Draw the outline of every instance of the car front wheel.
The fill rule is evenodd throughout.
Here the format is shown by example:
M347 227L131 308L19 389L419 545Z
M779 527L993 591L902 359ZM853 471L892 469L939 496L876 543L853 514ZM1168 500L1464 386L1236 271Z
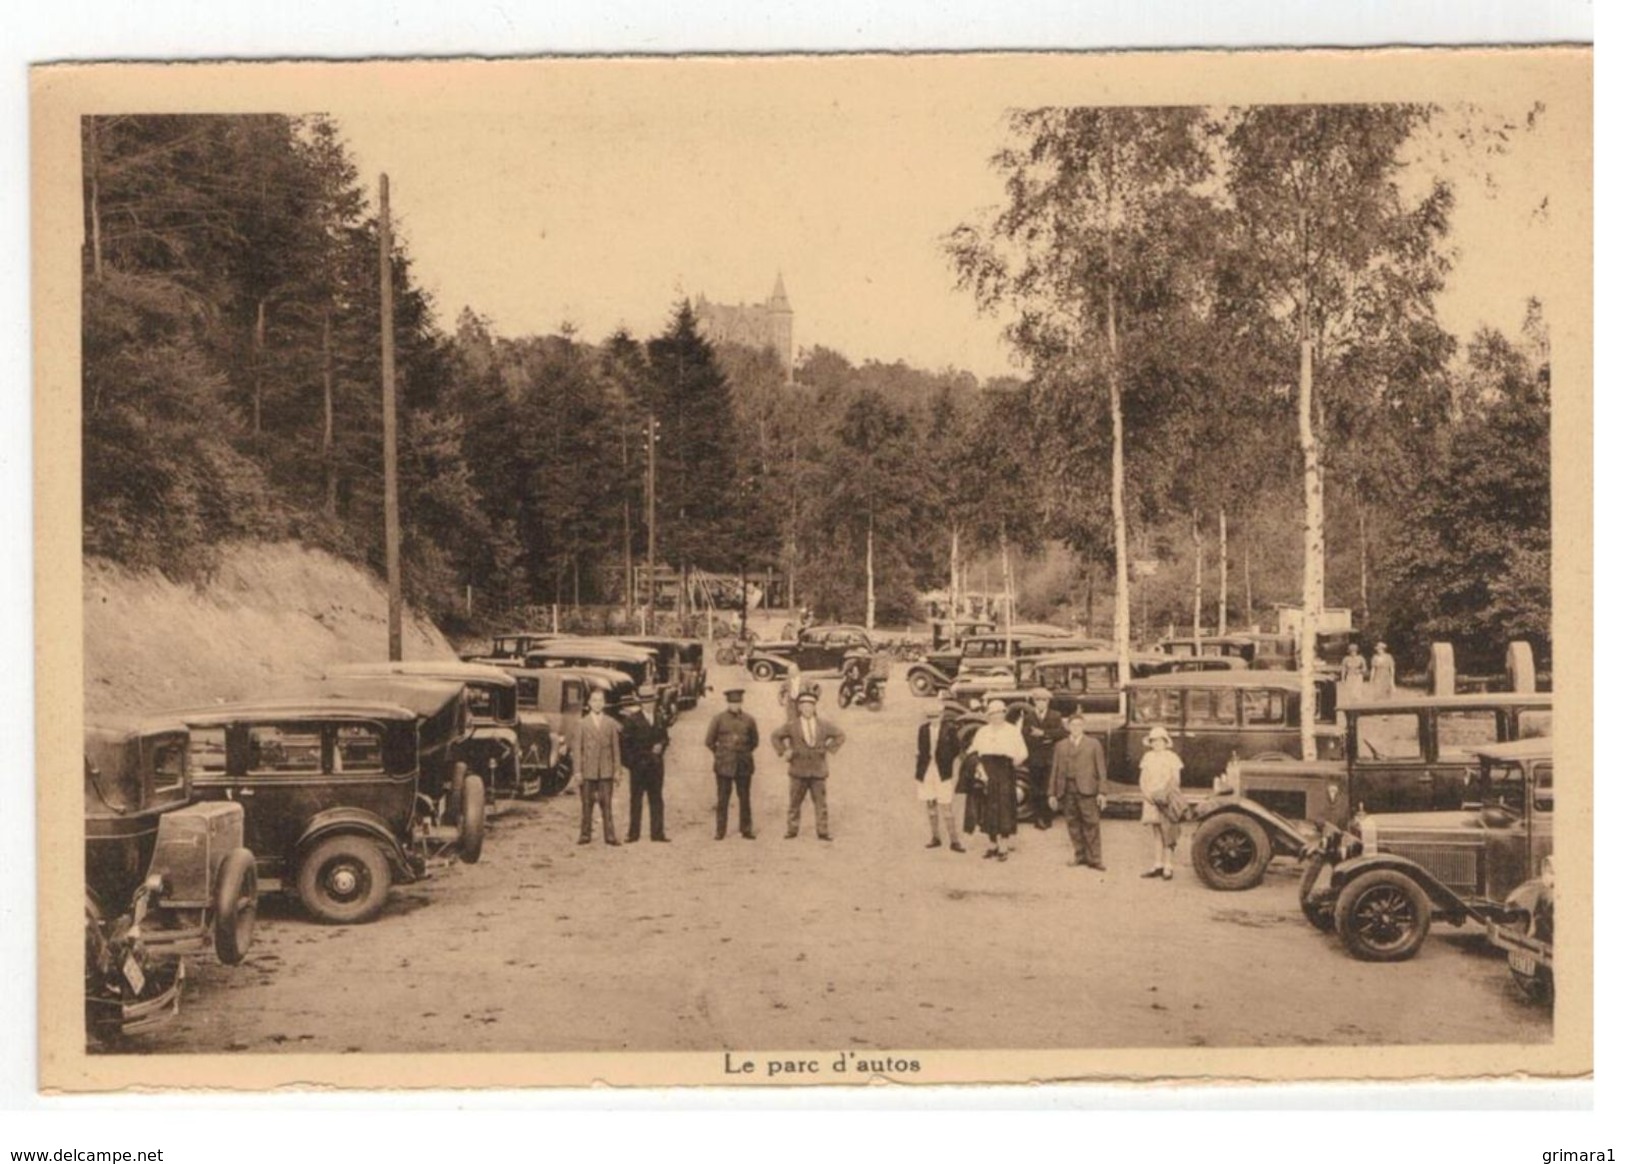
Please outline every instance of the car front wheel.
M1431 922L1431 904L1424 890L1410 877L1394 870L1375 870L1356 877L1339 894L1335 909L1335 928L1348 951L1356 957L1366 961L1393 962L1409 959L1418 952L1426 938Z
M458 845L459 855L464 863L477 863L482 852L486 814L486 792L483 780L479 776L468 775L462 783L462 814L459 822Z
M914 672L908 676L908 682L911 692L918 697L931 697L935 691L935 685L930 676L922 672Z
M750 672L757 681L770 681L774 676L774 669L771 664L764 661L758 661L750 666Z
M227 965L236 965L242 961L252 943L257 919L258 880L254 856L247 848L238 848L230 853L221 864L216 890L214 936L216 954L220 962Z
M1198 827L1192 841L1192 861L1199 878L1210 888L1223 891L1235 891L1253 888L1261 882L1273 854L1269 838L1263 827L1250 818L1230 811L1209 818Z
M376 842L358 835L339 835L322 840L308 852L300 863L296 882L298 895L307 910L317 919L327 924L355 924L371 920L381 911L389 892L392 879L388 861Z

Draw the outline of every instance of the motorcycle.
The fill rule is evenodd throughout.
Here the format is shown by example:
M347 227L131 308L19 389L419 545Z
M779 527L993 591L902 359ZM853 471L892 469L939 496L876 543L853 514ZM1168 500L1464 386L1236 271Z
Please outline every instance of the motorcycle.
M874 711L878 711L883 703L886 679L872 672L864 676L854 670L844 672L837 694L838 705L843 709L855 704L863 705Z

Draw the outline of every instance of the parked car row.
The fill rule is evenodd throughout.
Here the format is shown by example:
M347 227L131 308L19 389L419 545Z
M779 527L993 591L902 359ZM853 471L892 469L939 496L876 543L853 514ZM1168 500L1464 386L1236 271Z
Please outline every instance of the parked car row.
M638 704L667 717L696 702L706 687L702 647L679 640L608 641L499 635L490 661L381 662L343 665L260 698L179 709L148 720L91 724L85 738L86 902L86 1016L88 1037L103 1043L151 1029L177 1013L188 956L212 951L226 965L241 961L252 942L259 894L286 891L317 921L354 925L377 917L395 884L421 880L450 861L476 862L482 853L489 798L560 793L571 780L565 727L595 689L604 692L613 713Z

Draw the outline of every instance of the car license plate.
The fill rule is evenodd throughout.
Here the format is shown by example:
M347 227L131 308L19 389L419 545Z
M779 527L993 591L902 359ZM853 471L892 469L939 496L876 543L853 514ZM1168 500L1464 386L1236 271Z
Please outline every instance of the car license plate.
M1508 954L1509 967L1512 972L1519 975L1533 977L1536 973L1538 964L1535 954L1530 951L1519 949L1511 949Z
M133 993L139 996L145 987L145 976L139 964L133 955L127 955L122 966L122 972Z

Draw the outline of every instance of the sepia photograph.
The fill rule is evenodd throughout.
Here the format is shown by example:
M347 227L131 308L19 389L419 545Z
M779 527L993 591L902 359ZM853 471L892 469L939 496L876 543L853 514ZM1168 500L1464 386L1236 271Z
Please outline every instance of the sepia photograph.
M1343 53L700 58L39 67L33 71L42 1081L67 1091L151 1086L717 1084L1584 1075L1591 1070L1591 63L1587 49Z

